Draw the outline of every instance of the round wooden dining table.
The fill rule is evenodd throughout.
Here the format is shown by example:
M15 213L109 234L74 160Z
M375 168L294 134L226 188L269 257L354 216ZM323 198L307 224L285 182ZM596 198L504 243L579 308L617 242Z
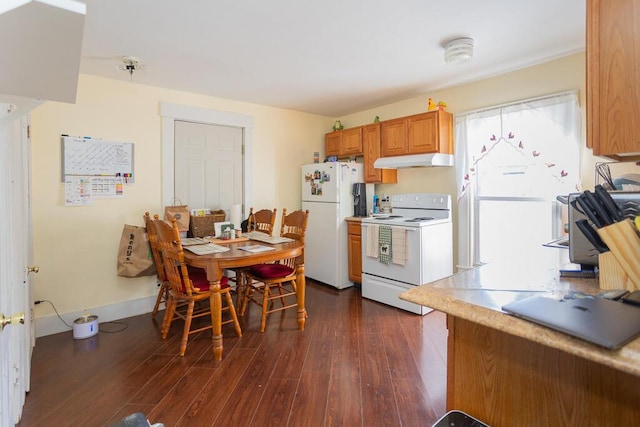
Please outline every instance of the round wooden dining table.
M284 259L297 258L296 267L297 320L299 329L304 330L306 317L305 302L304 243L297 241L275 244L265 244L258 241L248 241L225 243L231 249L225 252L203 255L197 255L187 250L184 251L185 262L189 265L205 269L210 286L211 292L210 302L212 326L212 339L214 360L218 361L222 360L223 346L223 341L221 324L222 318L222 306L220 290L220 280L223 274L223 269L246 267L257 264L273 262ZM262 252L250 252L239 248L250 245L259 245L272 247L275 249Z

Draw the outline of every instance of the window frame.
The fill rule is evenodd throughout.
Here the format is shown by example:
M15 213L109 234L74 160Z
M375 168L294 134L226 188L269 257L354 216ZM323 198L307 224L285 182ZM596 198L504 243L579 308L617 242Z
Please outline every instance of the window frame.
M479 253L479 222L478 211L480 202L484 200L517 201L548 201L553 202L552 227L559 237L564 232L562 220L564 214L562 205L553 199L545 197L513 197L477 196L478 191L476 178L471 179L464 192L461 191L462 185L460 178L469 163L467 152L466 134L461 138L464 138L464 145L459 140L458 124L467 117L474 114L488 113L494 110L497 112L503 109L546 99L569 97L568 100L576 103L575 129L578 147L581 141L580 134L583 128L579 123L581 119L578 90L572 90L534 98L530 98L462 113L455 115L454 120L456 129L455 160L458 189L458 261L456 268L460 270L473 268L481 264L476 260ZM580 191L579 186L581 181L580 176L576 176L576 191ZM579 162L578 158L578 174L580 173Z

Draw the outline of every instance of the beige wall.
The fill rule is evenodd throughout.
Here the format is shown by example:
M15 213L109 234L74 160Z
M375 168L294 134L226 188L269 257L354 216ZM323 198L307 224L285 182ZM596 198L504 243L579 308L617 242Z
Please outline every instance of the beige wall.
M253 200L247 203L260 207L298 209L300 205L300 164L313 162L313 151L324 152L324 133L331 129L334 119L326 117L145 86L128 82L81 75L76 105L47 102L32 112L32 169L34 245L34 258L41 271L33 277L34 300L50 300L67 321L75 319L85 309L105 320L112 320L131 313L150 311L150 301L156 293L155 279L151 277L129 279L116 277L116 255L123 224L142 225L143 212L161 213L161 118L159 114L159 102L166 102L242 114L253 117ZM135 184L125 186L125 197L121 199L101 199L86 207L64 207L64 186L61 182L60 134L91 137L135 143ZM37 335L65 329L48 304L36 305Z
M251 116L254 120L253 157L253 205L294 208L300 205L299 165L311 162L313 150L324 154L324 136L336 119L262 106L179 92L89 76L81 75L77 103L73 105L48 102L32 113L33 167L33 198L35 259L42 269L34 279L34 299L48 299L55 303L59 312L71 319L83 309L88 309L108 320L150 310L149 301L156 291L153 278L129 279L118 278L115 273L116 253L123 223L141 224L144 211L161 212L160 179L161 158L159 101L233 112ZM585 55L578 54L531 68L436 92L339 118L346 127L370 123L377 114L383 120L426 111L427 97L448 102L448 110L455 113L573 89L579 89L584 129ZM118 200L96 200L91 207L65 207L60 179L60 137L62 133L135 143L136 163L136 184L126 187L125 198ZM393 194L407 192L444 192L456 196L454 168L400 169L396 185L378 185L375 192ZM582 159L583 187L593 187L595 158L585 148ZM36 317L42 321L38 335L47 334L46 319L55 322L53 311L46 305L36 306ZM454 230L457 216L454 205Z

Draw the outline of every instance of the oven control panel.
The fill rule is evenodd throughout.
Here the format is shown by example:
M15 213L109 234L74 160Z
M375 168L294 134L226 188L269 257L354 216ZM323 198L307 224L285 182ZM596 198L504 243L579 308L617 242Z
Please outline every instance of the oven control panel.
M429 209L436 209L451 210L451 196L447 194L427 193L410 193L408 194L391 195L391 204L393 208L406 208Z

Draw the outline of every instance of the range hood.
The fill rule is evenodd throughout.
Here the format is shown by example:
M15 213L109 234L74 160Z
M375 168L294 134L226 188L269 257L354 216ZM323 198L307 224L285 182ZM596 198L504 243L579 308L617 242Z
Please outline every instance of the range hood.
M385 157L375 160L374 165L375 168L384 169L390 169L416 167L428 167L453 166L453 155L450 154L434 153L428 154L420 154L399 156Z

